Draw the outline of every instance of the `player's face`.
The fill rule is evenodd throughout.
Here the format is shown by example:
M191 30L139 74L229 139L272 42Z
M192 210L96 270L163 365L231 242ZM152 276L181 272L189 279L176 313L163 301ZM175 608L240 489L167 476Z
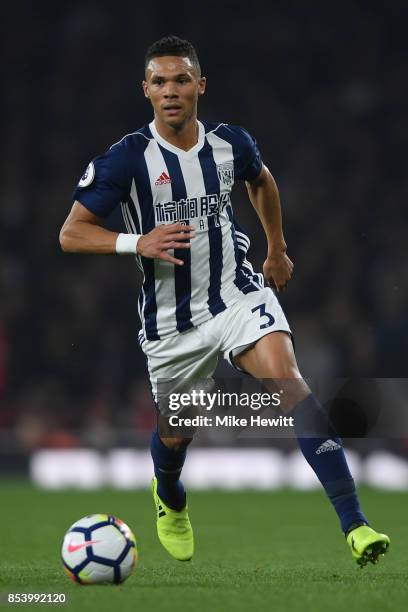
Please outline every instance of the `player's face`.
M180 130L191 118L196 116L198 96L203 94L205 90L206 79L200 76L188 57L165 56L155 58L150 61L146 70L146 80L142 82L145 96L150 99L157 119L167 125Z

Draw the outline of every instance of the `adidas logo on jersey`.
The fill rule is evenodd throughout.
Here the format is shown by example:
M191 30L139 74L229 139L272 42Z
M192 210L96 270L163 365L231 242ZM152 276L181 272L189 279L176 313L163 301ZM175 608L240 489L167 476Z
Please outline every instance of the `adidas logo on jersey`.
M330 439L329 439L319 446L320 447L316 450L316 454L319 454L331 451L335 451L341 449L341 446L337 443Z
M162 172L162 173L156 181L155 184L156 186L163 185L171 183L171 179L167 174L166 172Z

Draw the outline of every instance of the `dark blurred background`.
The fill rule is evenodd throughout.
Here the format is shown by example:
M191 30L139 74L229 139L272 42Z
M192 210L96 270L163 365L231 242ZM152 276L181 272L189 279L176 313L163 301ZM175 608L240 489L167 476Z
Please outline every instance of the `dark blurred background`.
M140 280L132 258L78 256L61 253L57 236L71 206L71 193L89 161L123 136L151 120L151 110L141 91L145 48L168 32L190 39L196 47L209 88L200 103L200 118L243 125L256 137L264 159L280 186L288 253L295 263L295 275L281 301L295 334L298 358L304 375L390 377L406 377L408 356L407 258L406 253L408 183L405 171L408 142L406 28L408 12L407 2L254 2L119 2L15 2L3 6L2 97L2 135L0 313L0 446L4 450L84 445L104 447L117 443L116 431L144 444L155 421L143 357L137 343L138 318L136 302ZM252 237L251 259L259 270L265 254L265 240L242 185L232 199L238 219Z

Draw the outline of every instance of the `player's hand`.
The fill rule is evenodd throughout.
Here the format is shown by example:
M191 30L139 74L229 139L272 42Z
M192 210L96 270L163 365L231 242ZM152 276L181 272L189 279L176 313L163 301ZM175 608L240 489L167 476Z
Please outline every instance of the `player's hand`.
M183 261L172 256L167 252L171 249L187 249L191 248L190 242L185 242L195 237L195 228L192 226L184 225L180 223L176 223L168 225L161 225L156 227L147 234L142 236L139 240L137 246L137 252L145 258L160 259L178 265L183 265Z
M292 275L294 266L293 262L289 258L286 254L285 250L271 254L268 256L263 265L263 272L266 279L270 286L275 286L277 291L280 292L284 290Z

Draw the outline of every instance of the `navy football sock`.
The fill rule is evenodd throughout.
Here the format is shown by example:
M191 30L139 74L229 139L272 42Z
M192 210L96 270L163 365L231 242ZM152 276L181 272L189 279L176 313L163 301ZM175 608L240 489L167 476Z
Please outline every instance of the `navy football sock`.
M295 422L295 430L300 448L305 458L316 474L324 488L326 493L337 513L344 533L350 530L351 526L369 523L360 509L359 502L353 479L348 467L341 440L330 424L328 418L315 396L311 394L296 405L292 412Z
M174 450L165 446L161 440L156 430L152 436L150 448L154 466L154 470L158 485L157 492L166 505L175 510L180 511L185 505L185 491L180 479L182 469L186 456L186 450Z

